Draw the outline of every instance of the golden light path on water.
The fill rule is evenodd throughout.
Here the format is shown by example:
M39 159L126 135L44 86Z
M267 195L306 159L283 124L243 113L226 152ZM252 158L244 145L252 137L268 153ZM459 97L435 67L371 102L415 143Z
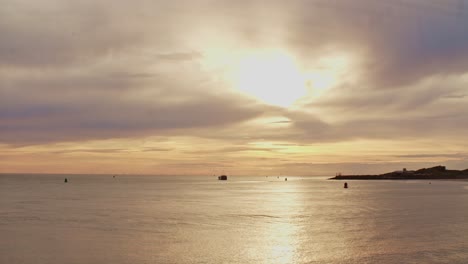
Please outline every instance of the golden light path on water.
M299 237L303 227L297 223L294 219L297 210L301 211L302 200L301 193L297 191L297 184L277 184L274 188L269 190L271 197L274 197L274 202L259 203L257 210L260 212L265 212L265 225L263 225L258 233L258 243L249 247L248 254L250 259L258 259L260 263L273 263L278 264L295 263L300 256L298 247L300 243ZM278 181L283 181L283 177L281 177Z

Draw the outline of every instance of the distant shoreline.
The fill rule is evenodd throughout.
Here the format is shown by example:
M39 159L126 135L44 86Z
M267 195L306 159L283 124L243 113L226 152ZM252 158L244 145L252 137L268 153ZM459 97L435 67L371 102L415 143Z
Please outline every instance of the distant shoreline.
M375 175L337 175L334 177L328 179L331 180L468 180L468 169L464 170L447 170L445 166L438 166L431 168L426 168L414 171L407 171L405 168L401 171L396 171L388 173Z

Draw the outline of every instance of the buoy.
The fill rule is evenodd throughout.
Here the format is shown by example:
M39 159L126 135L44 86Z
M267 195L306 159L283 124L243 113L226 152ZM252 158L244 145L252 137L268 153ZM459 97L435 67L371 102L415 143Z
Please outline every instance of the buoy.
M285 181L287 181L287 178L285 178Z
M64 182L67 183L68 181L67 177L66 179L65 177Z
M348 185L346 181L344 184L344 188L348 188Z

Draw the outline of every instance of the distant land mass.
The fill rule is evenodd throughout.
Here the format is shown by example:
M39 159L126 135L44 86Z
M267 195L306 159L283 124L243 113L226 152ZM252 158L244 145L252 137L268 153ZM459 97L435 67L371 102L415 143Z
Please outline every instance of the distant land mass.
M468 179L468 169L464 170L447 170L445 166L435 166L437 167L418 169L420 170L411 171L404 169L400 171L396 171L383 174L375 175L344 175L338 174L329 180L416 180L457 179Z

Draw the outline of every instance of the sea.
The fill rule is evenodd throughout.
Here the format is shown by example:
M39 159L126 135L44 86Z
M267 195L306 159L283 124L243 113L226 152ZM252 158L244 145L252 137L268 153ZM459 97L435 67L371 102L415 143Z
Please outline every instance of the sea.
M220 263L328 263L332 264L345 263L468 263L468 181L348 181L349 189L343 189L344 182L328 180L324 177L301 177L285 176L253 177L229 176L228 181L219 181L213 176L183 176L105 175L14 175L2 174L0 178L0 264L69 264Z

